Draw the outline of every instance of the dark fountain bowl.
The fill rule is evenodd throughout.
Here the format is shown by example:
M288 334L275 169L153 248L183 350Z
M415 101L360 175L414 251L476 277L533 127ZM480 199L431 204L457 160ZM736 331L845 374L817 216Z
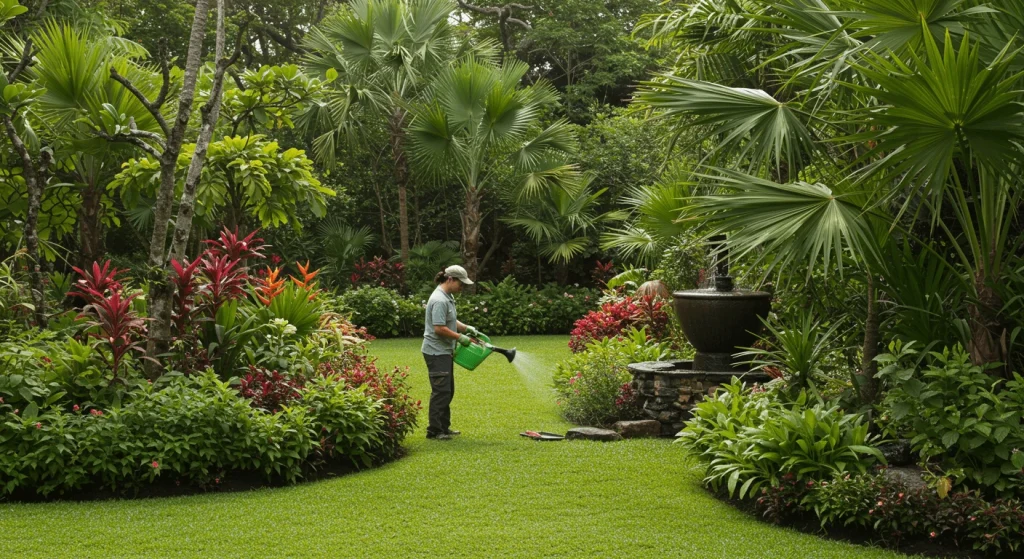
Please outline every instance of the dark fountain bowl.
M692 290L673 292L674 308L687 339L697 351L693 365L694 370L707 371L739 371L734 362L733 355L754 344L763 326L761 319L767 317L771 307L771 294L767 292L732 289L731 280L727 282L721 282L717 288Z

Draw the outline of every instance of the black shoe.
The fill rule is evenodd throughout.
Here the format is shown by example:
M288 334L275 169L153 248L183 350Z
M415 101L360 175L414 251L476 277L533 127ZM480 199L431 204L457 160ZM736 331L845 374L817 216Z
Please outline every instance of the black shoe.
M450 434L446 432L447 433L430 433L428 432L426 436L427 439L448 440L452 438Z
M461 434L461 432L456 430L448 429L446 432L447 435L452 436L456 436Z

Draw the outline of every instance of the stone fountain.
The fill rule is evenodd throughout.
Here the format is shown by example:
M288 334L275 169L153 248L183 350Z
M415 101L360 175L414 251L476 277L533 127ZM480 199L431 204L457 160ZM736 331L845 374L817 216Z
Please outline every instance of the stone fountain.
M646 417L658 420L662 426L662 436L673 436L682 429L693 407L720 385L729 383L735 375L747 383L766 382L771 378L763 372L751 372L735 363L733 355L754 344L763 325L761 319L768 316L771 306L771 293L736 288L729 272L728 258L724 244L724 236L711 239L717 245L714 287L673 292L674 309L687 339L697 351L694 360L660 361L630 364L628 368L633 375L632 387L638 395Z

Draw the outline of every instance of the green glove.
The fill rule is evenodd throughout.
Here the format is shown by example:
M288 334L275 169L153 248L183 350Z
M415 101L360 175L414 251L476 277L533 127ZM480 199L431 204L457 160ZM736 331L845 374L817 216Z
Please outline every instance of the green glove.
M480 333L475 327L468 325L466 325L465 329L466 333L473 337L479 337Z
M461 346L465 347L471 345L472 341L470 337L464 334L459 336L458 342Z

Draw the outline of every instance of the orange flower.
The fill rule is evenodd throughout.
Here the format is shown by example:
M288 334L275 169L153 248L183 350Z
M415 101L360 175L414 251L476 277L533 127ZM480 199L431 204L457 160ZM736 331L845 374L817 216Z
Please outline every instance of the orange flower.
M316 290L317 283L314 278L319 274L319 270L309 271L310 267L310 263L308 259L304 266L298 262L295 263L302 277L301 280L293 276L289 276L296 286L310 292L309 296L309 300L313 299L320 290Z
M255 289L259 301L268 306L270 305L274 298L282 293L285 283L285 279L278 279L280 272L280 268L271 269L268 265L266 278L259 280L259 284Z

